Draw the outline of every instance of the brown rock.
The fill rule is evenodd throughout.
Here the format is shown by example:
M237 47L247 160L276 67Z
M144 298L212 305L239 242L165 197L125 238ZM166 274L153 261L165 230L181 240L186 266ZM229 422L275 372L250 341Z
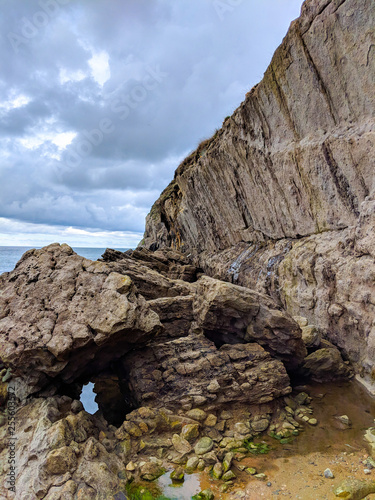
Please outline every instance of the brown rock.
M375 390L373 373L375 355L374 304L374 229L375 225L374 174L372 159L375 155L374 31L373 27L374 5L373 0L355 0L347 2L309 0L304 3L300 18L294 22L275 55L261 82L248 93L245 100L214 136L200 145L177 169L173 180L155 203L147 219L144 245L150 248L173 248L182 250L208 274L269 294L293 316L305 318L324 332L329 340L344 351L370 389Z
M69 447L65 446L56 450L51 451L47 457L45 468L48 474L63 474L76 468L77 464L76 456L73 450Z
M290 392L289 378L282 363L272 358L260 345L252 344L224 345L218 350L213 343L201 336L190 335L190 336L130 353L121 359L128 370L128 377L138 404L142 405L180 407L182 393L185 400L193 403L199 393L210 399L217 405L234 401L255 404L267 402ZM220 389L212 396L205 390L211 379L217 379L220 383ZM156 367L162 371L162 380L154 380L150 375ZM240 354L244 363L243 370L239 371L235 366L235 361ZM246 389L241 388L243 383L248 383ZM207 416L203 411L202 417L203 421ZM198 418L195 413L191 418ZM188 417L194 414L187 412Z
M196 299L194 305L194 312L197 322L203 329L207 337L216 343L257 342L264 345L291 366L297 366L302 360L306 353L301 336L301 330L291 317L279 310L272 300L251 290L204 276L198 281ZM241 353L237 352L237 359L240 359Z
M40 250L31 250L24 255L14 271L3 276L0 294L0 345L2 359L22 380L23 397L41 388L47 382L47 377L59 377L68 384L87 371L101 371L115 358L133 348L134 344L148 340L157 334L161 329L159 318L149 307L143 297L138 294L129 277L113 272L105 263L93 262L78 256L66 245L54 244ZM35 359L34 363L30 364L30 359Z
M351 375L351 370L342 360L340 353L337 349L328 349L324 348L316 351L306 357L302 368L304 372L314 380L320 382L346 378Z

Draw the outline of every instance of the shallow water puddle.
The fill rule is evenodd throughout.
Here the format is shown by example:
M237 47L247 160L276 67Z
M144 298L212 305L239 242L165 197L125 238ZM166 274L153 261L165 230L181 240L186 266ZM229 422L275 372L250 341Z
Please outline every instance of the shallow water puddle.
M172 483L172 480L170 478L170 471L159 478L158 482L164 494L168 499L173 500L191 499L191 497L195 495L201 491L200 479L198 474L185 475L185 479L183 483Z
M365 480L375 480L375 468L366 475L364 471L366 467L363 463L369 452L368 446L363 437L366 429L374 425L375 409L375 402L359 384L352 382L339 384L317 384L305 386L301 388L313 398L312 405L315 418L319 421L317 426L306 425L303 432L290 443L284 444L268 436L263 436L256 442L263 441L271 446L269 454L249 456L240 462L234 461L232 469L237 478L226 494L220 491L223 482L214 480L206 473L185 474L185 482L175 486L170 478L170 470L155 482L145 484L147 491L146 496L136 495L128 498L139 500L190 500L192 496L204 489L210 488L215 495L215 500L272 500L284 498L304 500L332 500L336 498L333 491L343 480L350 478ZM241 470L244 466L256 468L257 472L266 474L266 479L261 481ZM347 415L352 423L351 427L343 429L336 417ZM328 467L335 477L331 479L324 477L324 472ZM368 495L367 500L375 500L375 495Z

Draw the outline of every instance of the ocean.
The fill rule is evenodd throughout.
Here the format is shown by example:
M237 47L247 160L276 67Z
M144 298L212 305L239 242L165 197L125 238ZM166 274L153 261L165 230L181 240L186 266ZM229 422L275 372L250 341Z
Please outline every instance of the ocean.
M18 261L26 251L34 247L4 246L0 246L0 274L7 272L12 271ZM101 257L105 250L105 248L95 248L77 247L73 247L73 250L78 254L82 256L91 260L96 260ZM117 249L124 252L130 248Z

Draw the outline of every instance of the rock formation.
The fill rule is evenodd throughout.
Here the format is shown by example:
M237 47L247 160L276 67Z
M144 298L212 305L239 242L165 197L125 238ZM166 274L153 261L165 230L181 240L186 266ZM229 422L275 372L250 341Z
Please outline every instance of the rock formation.
M8 444L9 440L6 412L0 418L0 461L3 473L0 494L3 498L51 499L66 498L124 498L128 475L124 467L128 461L151 448L172 446L170 439L180 418L177 414L166 428L165 415L173 415L173 411L187 411L186 429L174 445L179 455L187 437L194 442L200 437L200 415L205 415L204 408L219 413L228 403L232 408L242 403L248 408L266 404L280 405L280 399L291 392L290 381L285 367L296 369L301 366L307 353L299 325L268 297L243 287L202 276L198 269L185 263L183 254L143 250L126 253L107 251L101 261L93 262L79 256L67 245L54 244L42 249L26 252L13 271L0 276L0 305L1 399L3 410L6 403L6 385L19 406L17 414L17 442L15 456L17 467L17 490L27 496L15 497L6 489L10 469ZM78 399L83 384L94 381L100 413L93 417L87 414ZM138 407L143 415L160 415L157 421L128 422L130 411ZM208 424L203 439L222 441L224 426L213 430ZM162 467L152 463L140 469L140 475L149 478ZM156 429L168 434L161 438L145 436ZM272 410L270 406L264 429L268 427Z
M148 217L144 241L138 249L122 253L110 249L95 263L75 254L69 246L56 244L26 253L13 271L0 276L0 497L27 500L126 499L126 483L136 474L148 481L158 477L172 463L192 471L213 465L215 476L233 479L232 460L257 447L248 440L268 429L272 436L282 440L298 433L303 422L316 426L306 393L291 398L290 372L321 381L351 376L349 359L362 376L375 380L374 275L374 240L375 202L373 194L374 112L375 5L372 0L307 0L273 59L262 82L248 93L245 100L212 139L203 142L177 169L175 178L157 201ZM6 398L17 405L17 495L6 486L13 471L9 462ZM90 417L78 400L83 385L93 381L100 412ZM236 422L230 410L243 411L243 419ZM180 478L183 471L176 469L173 477Z
M270 295L293 315L307 317L310 323L320 327L325 337L339 347L345 357L353 363L363 382L373 383L375 375L374 338L374 230L375 214L373 161L375 150L374 120L375 112L375 8L373 0L308 0L303 4L301 17L292 24L287 35L275 54L263 80L248 93L245 100L212 138L204 142L177 168L174 179L155 203L147 219L144 245L151 249L168 247L181 250L208 274Z
M289 380L280 359L289 367L301 366L306 351L298 324L268 297L239 286L204 277L193 283L172 279L143 264L145 258L154 259L156 269L161 263L148 251L143 251L141 261L138 254L117 256L114 262L93 262L77 255L66 245L53 244L40 250L26 252L14 270L1 276L0 307L0 349L2 363L11 371L18 398L23 399L30 394L62 392L74 397L74 384L81 384L104 373L111 379L113 373L129 386L136 385L137 390L130 390L126 396L140 404L152 391L157 394L155 403L160 406L169 405L183 393L200 395L202 405L207 400L203 394L212 377L222 371L223 391L234 385L240 387L237 380L242 377L245 384L255 385L253 381L268 382L263 390L256 389L257 397L268 401L289 391ZM235 346L258 341L277 359L273 359L257 344L251 344L248 351L241 347L241 353L235 354ZM274 367L260 380L256 373L257 363ZM253 395L247 386L235 400L253 401ZM232 360L240 360L244 353L241 368L232 364ZM219 401L232 401L228 394ZM197 378L183 376L200 372ZM151 376L143 375L142 364ZM174 376L167 372L175 370Z

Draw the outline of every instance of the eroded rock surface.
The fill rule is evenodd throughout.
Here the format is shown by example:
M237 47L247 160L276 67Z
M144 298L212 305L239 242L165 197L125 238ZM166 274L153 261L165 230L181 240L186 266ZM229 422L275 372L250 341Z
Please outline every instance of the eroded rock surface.
M177 168L174 179L155 203L147 219L144 245L150 248L170 248L182 250L208 274L269 294L293 315L306 317L355 364L356 370L375 390L374 341L374 242L374 174L373 161L375 150L375 3L371 0L308 0L303 5L301 17L292 24L287 35L276 52L261 82L250 91L241 105L212 138L204 142Z
M204 277L192 283L162 275L156 270L138 263L140 257L115 253L115 262L92 262L77 255L66 245L53 244L43 249L27 252L12 272L2 275L0 297L1 308L0 333L1 360L11 371L19 396L25 397L29 394L43 390L45 394L53 394L55 390L72 395L79 394L79 385L92 380L97 382L98 401L102 404L104 413L119 419L107 396L111 394L121 394L121 386L132 366L140 366L137 358L141 359L147 351L146 346L157 354L155 363L148 359L153 371L159 370L160 359L182 375L186 370L183 352L189 353L193 345L194 354L199 356L198 345L212 352L218 359L218 367L227 359L218 348L224 344L246 344L251 360L253 355L262 367L271 363L275 374L280 374L280 378L268 376L269 397L276 397L288 390L289 380L282 364L269 356L255 341L290 367L300 366L306 353L299 326L268 297L239 286ZM188 377L171 389L158 394L154 404L165 405L197 390L203 394L210 379L203 378L200 382ZM147 399L145 393L159 390L157 385L148 391L144 389L149 381L145 380L128 392L129 402L123 409ZM142 261L155 263L152 259L152 252L143 250ZM249 379L258 380L260 395L265 389L261 388L262 380L250 374ZM227 383L227 396L219 400L230 401L232 391ZM244 377L243 383L248 383L245 367L239 378ZM244 398L249 400L258 393L256 389ZM174 362L174 355L179 352L180 356ZM132 377L139 378L132 368ZM125 354L133 352L128 361ZM149 301L140 294L144 291ZM198 365L192 361L195 370Z
M2 471L0 486L0 498L10 498L34 500L42 498L49 500L81 498L86 499L110 498L121 492L125 494L126 477L124 464L120 457L113 452L114 444L114 429L110 430L105 421L91 416L79 408L80 403L65 396L43 399L36 399L18 409L17 416L16 468L17 472L16 487L16 496L8 489L7 474L10 470L8 444L8 427L3 425L0 429L0 466Z
M139 405L163 406L172 407L183 403L184 407L201 406L209 404L219 406L225 403L238 403L259 404L271 401L290 392L289 378L282 363L274 359L258 344L223 345L219 350L209 340L202 336L191 335L183 338L157 345L129 354L123 358L123 362L128 368L128 377L132 392L136 395Z
M151 310L146 301L138 292L129 277L112 271L103 263L90 261L77 255L66 245L53 244L41 250L31 250L24 255L15 270L0 277L0 350L2 362L11 369L20 383L19 390L24 390L22 397L41 389L52 378L58 377L64 383L74 382L79 376L102 370L112 361L137 345L144 343L156 335L162 328L158 315Z

